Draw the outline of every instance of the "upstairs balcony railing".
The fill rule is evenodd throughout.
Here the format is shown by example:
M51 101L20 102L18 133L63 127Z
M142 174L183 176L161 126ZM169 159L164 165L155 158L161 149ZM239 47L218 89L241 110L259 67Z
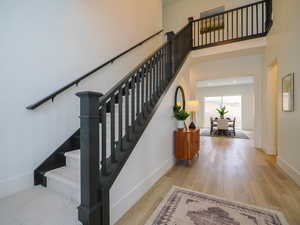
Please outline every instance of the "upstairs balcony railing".
M229 43L239 41L251 39L266 36L272 24L272 0L266 0L247 5L210 16L204 17L199 19L193 20L192 24L193 30L193 49L197 49L215 46Z

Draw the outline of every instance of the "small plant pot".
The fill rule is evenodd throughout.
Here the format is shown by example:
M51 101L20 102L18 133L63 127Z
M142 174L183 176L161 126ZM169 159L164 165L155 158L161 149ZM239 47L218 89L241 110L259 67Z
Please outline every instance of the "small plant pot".
M182 120L177 120L177 129L179 130L183 130L185 127L184 121Z

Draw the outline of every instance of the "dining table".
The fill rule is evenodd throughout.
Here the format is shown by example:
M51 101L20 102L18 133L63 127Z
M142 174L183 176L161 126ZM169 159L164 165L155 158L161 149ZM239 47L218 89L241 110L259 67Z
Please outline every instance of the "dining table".
M212 131L211 134L214 130L213 127L217 128L216 132L219 134L217 135L229 135L229 127L232 127L234 130L234 124L235 120L228 117L229 118L215 118L212 120L211 127L212 125L211 130Z

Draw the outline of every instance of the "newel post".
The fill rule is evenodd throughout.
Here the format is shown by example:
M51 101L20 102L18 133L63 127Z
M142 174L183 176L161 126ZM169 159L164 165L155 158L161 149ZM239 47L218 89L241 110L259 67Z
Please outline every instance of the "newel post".
M78 216L83 225L100 225L100 197L98 192L99 184L99 113L98 109L99 103L99 98L104 95L100 93L94 92L80 92L76 94L80 99L80 153L81 190L81 203L78 209Z
M168 77L172 77L175 71L175 45L174 41L175 33L172 31L166 33L168 44L168 48L167 67L167 71Z

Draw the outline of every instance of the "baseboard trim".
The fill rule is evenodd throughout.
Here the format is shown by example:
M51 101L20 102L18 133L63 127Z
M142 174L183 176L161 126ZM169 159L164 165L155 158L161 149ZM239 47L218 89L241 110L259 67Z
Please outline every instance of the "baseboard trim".
M0 199L16 193L23 190L27 189L33 186L33 173L31 172L29 173L28 173L14 177L1 180L0 181Z
M136 202L148 191L149 191L152 186L164 175L173 167L175 163L175 159L169 159L171 160L166 160L161 167L156 170L151 174L140 182L125 196L112 206L111 215L111 224L115 224Z
M277 165L293 180L294 180L297 185L300 186L300 172L298 171L293 167L286 161L283 159L279 157L278 157L277 161Z

